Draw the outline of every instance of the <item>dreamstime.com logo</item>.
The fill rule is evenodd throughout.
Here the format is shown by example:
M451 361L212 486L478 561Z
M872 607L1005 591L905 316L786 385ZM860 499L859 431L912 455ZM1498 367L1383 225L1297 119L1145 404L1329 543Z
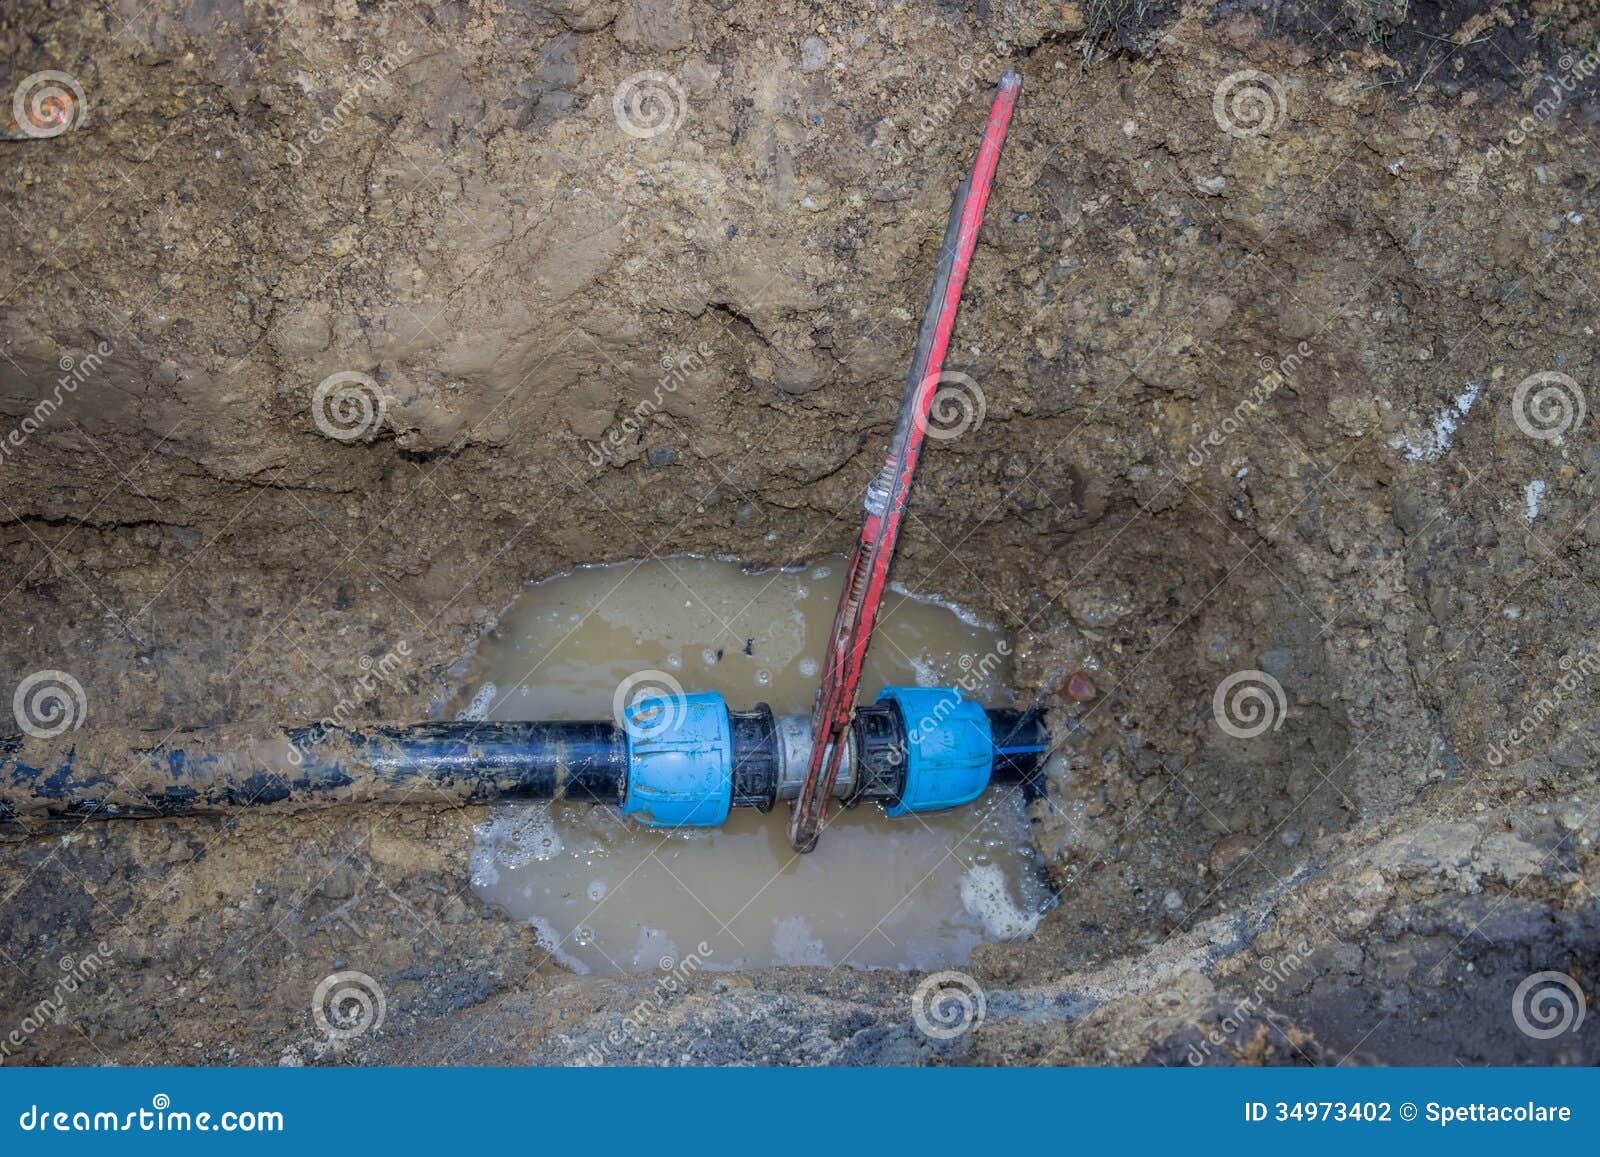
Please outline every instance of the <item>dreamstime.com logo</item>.
M588 459L593 466L601 466L609 462L621 465L628 450L637 445L641 433L656 415L664 410L667 395L675 394L690 377L705 370L713 351L709 345L702 342L696 348L663 356L661 363L662 372L650 397L641 399L623 419L606 430L598 441L588 442Z
M319 384L313 396L312 415L315 426L326 437L344 442L350 442L374 436L386 418L387 397L372 376L354 371L341 371L330 375Z
M312 996L311 1013L318 1029L331 1040L350 1040L382 1027L386 1012L386 996L381 986L371 975L358 971L340 971L325 977L317 986Z
M19 1115L18 1126L25 1133L61 1133L140 1132L144 1133L237 1132L285 1132L284 1113L274 1110L251 1110L197 1111L173 1109L171 1096L159 1092L151 1098L150 1107L121 1112L98 1108L91 1110L42 1109L34 1103Z
M686 708L686 694L680 682L669 673L654 668L632 673L620 681L614 692L612 708L614 721L634 740L649 740L674 731L683 719Z
M625 134L638 139L650 139L676 130L684 120L687 110L687 99L681 84L670 74L653 69L631 74L620 83L613 96L613 110L617 125Z
M1511 760L1515 753L1533 737L1543 725L1555 718L1580 688L1600 672L1600 659L1589 653L1562 655L1557 664L1561 674L1539 694L1538 698L1504 735L1503 739L1491 744L1487 752L1487 759L1492 766L1499 767Z
M1009 66L1011 48L1005 41L998 41L977 57L964 53L957 58L955 73L946 70L940 73L932 92L918 102L912 113L904 137L889 144L888 158L897 166L925 149L964 106L969 94L980 85L987 83Z
M290 163L297 166L304 161L309 150L327 141L353 118L366 98L387 88L389 79L410 56L414 49L401 39L393 52L386 52L378 59L364 53L358 60L359 70L346 85L328 113L308 128L303 135L285 145Z
M361 705L381 690L396 687L404 677L411 654L408 640L403 639L376 659L367 653L358 658L360 674L355 677L333 708L312 727L300 732L290 743L288 759L296 767L304 765L308 748L319 745L335 732L351 725L363 710Z
M960 371L946 371L940 373L932 381L933 394L925 419L919 415L918 423L927 437L942 441L956 439L969 431L980 427L986 414L986 400L984 392L974 379ZM926 389L930 382L925 378L923 385Z
M1587 1011L1586 999L1579 985L1566 972L1544 971L1530 975L1519 983L1512 996L1512 1017L1518 1029L1531 1039L1546 1040L1580 1029Z
M70 998L97 976L105 965L112 961L112 949L106 941L100 941L92 953L77 957L68 954L59 960L60 975L50 992L25 1013L21 1020L0 1042L0 1064L22 1049L33 1035L48 1025L62 1023Z
M713 950L703 941L680 961L669 954L662 956L657 963L661 974L648 995L622 1016L620 1023L612 1024L599 1044L590 1046L583 1062L593 1066L604 1065L617 1050L644 1041L652 1034L654 1025L660 1021L676 998L687 991L690 978L701 971ZM588 931L591 935L583 943L592 942L592 931L581 925L574 933Z
M1540 79L1549 89L1533 103L1531 113L1522 116L1500 142L1487 151L1485 159L1492 166L1505 161L1511 153L1524 145L1537 127L1558 117L1583 90L1584 83L1600 72L1600 48L1594 48L1580 57L1566 54L1557 59L1557 72L1547 73Z
M14 718L23 732L34 738L47 739L81 728L86 718L88 707L86 694L80 683L68 672L53 669L34 672L24 678L15 690L12 703Z
M114 351L110 343L102 340L89 352L77 358L63 353L58 362L58 367L62 372L50 393L37 401L16 426L0 438L0 464L5 463L22 448L30 437L44 427L64 406L69 397L100 371Z
M1274 677L1263 671L1252 669L1231 674L1220 683L1214 692L1212 704L1214 717L1222 731L1234 738L1250 739L1281 728L1287 712L1287 701L1283 687Z
M1243 996L1210 1028L1199 1043L1190 1045L1185 1059L1190 1066L1200 1066L1229 1048L1229 1042L1256 1023L1268 1023L1266 1013L1272 997L1303 969L1315 945L1309 940L1302 939L1296 946L1287 950L1282 957L1261 957L1256 963L1260 973L1248 993Z
M31 74L22 80L14 92L12 102L12 119L21 133L28 137L39 139L55 137L80 127L84 123L87 107L84 90L75 78L64 72L48 70Z
M948 970L931 974L918 985L911 997L912 1016L917 1029L928 1037L943 1041L953 1040L975 1029L982 1024L986 1014L986 993L972 976L958 971Z
M1584 388L1570 376L1553 370L1532 374L1517 385L1512 402L1513 418L1519 430L1529 437L1538 440L1552 440L1574 431L1582 424L1586 415L1586 400Z
M1213 114L1219 128L1236 138L1250 138L1271 133L1288 115L1287 96L1282 84L1276 77L1251 69L1232 73L1222 79L1214 91L1212 104Z
M1293 352L1278 359L1268 356L1262 357L1259 362L1262 372L1251 392L1201 438L1192 444L1187 454L1188 465L1197 470L1210 459L1214 450L1219 450L1232 435L1245 428L1249 422L1285 384L1293 383L1300 366L1315 352L1307 342L1301 340Z
M993 649L976 658L971 654L965 653L959 656L957 664L962 674L944 689L950 693L941 696L931 711L921 717L916 723L907 725L907 744L915 746L932 736L943 728L951 715L960 707L964 696L969 699L978 697L984 685L996 676L1006 658L1013 653L1008 641L1000 640ZM897 764L900 757L898 751L889 755L890 764Z

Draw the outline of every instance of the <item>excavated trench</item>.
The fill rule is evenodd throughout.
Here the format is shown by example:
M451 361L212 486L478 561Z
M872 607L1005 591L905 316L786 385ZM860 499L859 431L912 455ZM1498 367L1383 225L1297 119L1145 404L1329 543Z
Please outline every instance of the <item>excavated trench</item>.
M48 673L75 723L149 730L424 719L462 689L462 664L528 580L592 564L693 553L771 567L813 564L847 548L891 423L950 194L968 163L990 84L1007 63L1026 79L948 364L977 385L969 422L926 454L894 575L991 620L1015 642L1015 689L1046 704L1059 757L1028 817L1028 842L1056 897L1030 937L977 945L962 967L984 994L982 1023L930 1035L912 1014L920 973L809 965L577 975L529 927L474 893L469 858L485 808L303 809L9 832L0 857L0 1032L5 1059L44 1062L1466 1063L1600 1060L1595 1024L1531 1035L1512 1003L1526 977L1556 972L1592 1007L1600 958L1594 534L1600 459L1594 440L1597 18L1582 4L798 5L587 0L276 9L155 2L135 11L11 5L0 21L12 86L57 69L76 83L70 130L5 139L5 295L0 300L0 524L5 689ZM366 991L378 1023L326 1006L335 973Z

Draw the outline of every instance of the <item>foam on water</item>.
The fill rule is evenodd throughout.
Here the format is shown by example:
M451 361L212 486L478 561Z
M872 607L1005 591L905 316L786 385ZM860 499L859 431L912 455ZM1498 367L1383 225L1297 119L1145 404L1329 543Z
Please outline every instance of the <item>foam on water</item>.
M996 864L991 862L972 866L960 879L960 899L966 911L980 920L991 939L1013 940L1032 934L1041 918L1040 912L1024 910L1012 897L1004 871Z
M577 970L612 973L657 969L663 960L697 953L708 968L798 965L929 968L965 963L978 943L1028 935L1049 899L1029 843L1023 804L1014 789L996 787L970 808L890 822L875 805L848 811L831 823L816 854L796 857L787 843L787 804L766 815L738 809L723 828L664 831L642 828L610 809L563 803L502 806L477 828L471 879L478 895L535 926L548 950ZM747 573L728 561L684 557L585 569L531 586L476 649L457 698L458 717L498 719L604 719L620 681L643 670L669 671L688 691L720 690L737 709L765 700L779 713L808 712L844 567L835 559L808 569ZM990 705L1008 704L1009 652L997 631L944 605L895 592L887 595L863 681L863 700L886 684L949 685L966 678L976 697Z
M487 719L490 707L498 699L498 689L492 681L482 685L467 705L456 714L457 720L472 721L482 721Z

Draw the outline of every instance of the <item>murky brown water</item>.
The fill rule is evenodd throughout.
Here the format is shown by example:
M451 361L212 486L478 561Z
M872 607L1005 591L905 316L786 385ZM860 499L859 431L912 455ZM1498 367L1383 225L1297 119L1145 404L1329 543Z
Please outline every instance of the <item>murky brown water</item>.
M1012 788L994 788L975 804L951 813L889 821L876 806L863 806L831 823L816 854L798 858L788 846L786 804L765 815L738 808L724 827L667 833L642 828L609 809L567 804L506 806L478 830L472 873L479 896L538 926L557 956L576 967L601 972L643 971L696 952L712 967L812 964L924 968L965 962L977 942L1027 935L1048 897L1036 870L1021 799ZM841 579L842 558L797 571L746 574L733 562L682 557L588 568L529 587L471 660L458 710L493 719L609 719L618 684L644 670L666 671L690 691L719 690L736 709L764 700L779 714L809 712ZM863 680L863 700L890 683L938 686L981 674L976 696L991 705L1007 704L1009 668L999 633L948 606L890 591Z

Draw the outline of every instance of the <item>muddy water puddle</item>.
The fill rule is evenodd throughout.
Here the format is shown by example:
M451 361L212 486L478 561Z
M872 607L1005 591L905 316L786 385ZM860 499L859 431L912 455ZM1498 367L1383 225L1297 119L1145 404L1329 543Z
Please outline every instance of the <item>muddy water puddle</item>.
M1026 936L1049 899L1028 836L1022 800L1013 787L995 787L976 803L955 812L890 821L872 804L849 811L831 823L816 854L796 857L787 840L788 804L781 803L768 814L737 808L723 828L665 832L641 827L611 809L564 803L502 806L478 829L472 864L476 894L535 926L557 957L578 970L609 973L649 970L696 955L710 969L805 964L924 968L965 963L979 942ZM587 568L530 586L478 646L453 712L495 720L611 718L618 687L646 672L665 673L689 691L718 690L736 710L764 700L779 714L808 713L841 581L843 558L796 570L747 573L733 562L679 557ZM864 701L888 684L947 686L965 678L986 706L1010 704L1008 649L1001 633L955 607L895 590L887 593L862 685Z

